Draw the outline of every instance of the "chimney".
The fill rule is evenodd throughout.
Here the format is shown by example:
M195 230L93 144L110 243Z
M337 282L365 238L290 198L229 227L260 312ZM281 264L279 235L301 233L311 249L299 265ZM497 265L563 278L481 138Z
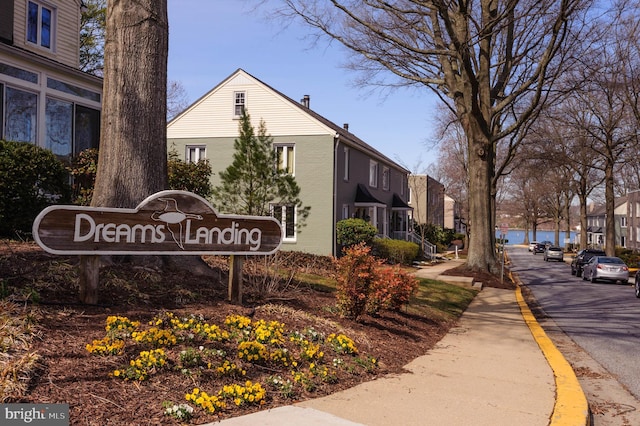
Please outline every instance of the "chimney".
M343 126L344 130L349 131L349 125L348 123L344 123Z
M302 105L307 108L311 107L310 106L310 96L308 95L304 95L302 100L301 101Z

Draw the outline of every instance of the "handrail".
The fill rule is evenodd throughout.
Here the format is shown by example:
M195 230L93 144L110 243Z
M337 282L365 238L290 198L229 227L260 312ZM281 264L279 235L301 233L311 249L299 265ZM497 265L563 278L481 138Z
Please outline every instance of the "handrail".
M421 238L414 233L410 233L408 236L412 242L416 243L422 247L424 255L430 259L434 258L437 252L437 248L436 245L431 243L427 240Z

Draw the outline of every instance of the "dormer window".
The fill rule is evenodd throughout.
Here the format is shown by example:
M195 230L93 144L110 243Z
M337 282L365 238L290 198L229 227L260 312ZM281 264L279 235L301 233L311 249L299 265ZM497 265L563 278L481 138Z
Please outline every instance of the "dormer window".
M54 25L54 13L53 9L34 1L28 1L27 20L27 41L48 49L52 48Z
M243 115L245 108L245 102L246 98L245 96L245 92L234 92L234 115L237 119Z

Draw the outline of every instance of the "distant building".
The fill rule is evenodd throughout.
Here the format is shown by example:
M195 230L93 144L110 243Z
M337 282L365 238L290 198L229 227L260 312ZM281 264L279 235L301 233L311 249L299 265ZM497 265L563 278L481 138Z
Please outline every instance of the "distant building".
M453 229L457 233L463 234L466 233L466 228L463 222L460 203L445 193L444 200L444 228L449 229Z
M587 246L601 248L605 246L606 224L606 213L604 204L599 206L594 206L587 214ZM629 207L628 196L624 196L615 200L614 218L615 228L615 246L629 248L627 234L629 228L628 224L630 216L628 211Z
M626 247L631 249L640 251L640 190L632 191L627 194L627 211L626 230L627 232Z
M413 174L409 176L409 192L410 190L409 205L413 208L412 217L413 221L417 224L431 224L445 228L445 200L444 185L428 175L419 175ZM451 219L449 223L453 224Z

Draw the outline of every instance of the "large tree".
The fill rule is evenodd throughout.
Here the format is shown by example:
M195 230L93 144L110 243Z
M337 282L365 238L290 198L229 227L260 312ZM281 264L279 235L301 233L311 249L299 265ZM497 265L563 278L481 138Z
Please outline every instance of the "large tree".
M91 206L98 207L133 208L148 196L167 188L166 102L168 41L167 0L109 0L107 5L103 100L101 120L101 142L95 186ZM82 259L81 267L80 298L86 303L97 303L98 273L98 261L94 255Z
M107 0L83 0L83 4L81 16L80 41L80 50L79 54L80 70L102 77L104 70L104 48L106 24L106 20ZM182 84L177 81L168 81L167 86L167 120L170 120L185 109L189 104L187 92Z
M464 131L468 148L469 204L471 233L467 263L470 268L497 271L495 248L495 180L496 143L505 138L516 144L520 139L518 135L535 116L548 96L552 81L562 72L566 43L580 39L574 34L568 37L573 28L574 18L588 0L490 0L452 1L422 0L368 0L272 0L284 3L280 13L286 17L294 16L341 44L354 53L352 67L361 73L363 84L390 86L407 85L422 86L432 90L456 115Z
M109 0L107 8L103 100L101 120L100 153L92 206L134 207L148 196L167 187L166 107L168 35L167 0Z

